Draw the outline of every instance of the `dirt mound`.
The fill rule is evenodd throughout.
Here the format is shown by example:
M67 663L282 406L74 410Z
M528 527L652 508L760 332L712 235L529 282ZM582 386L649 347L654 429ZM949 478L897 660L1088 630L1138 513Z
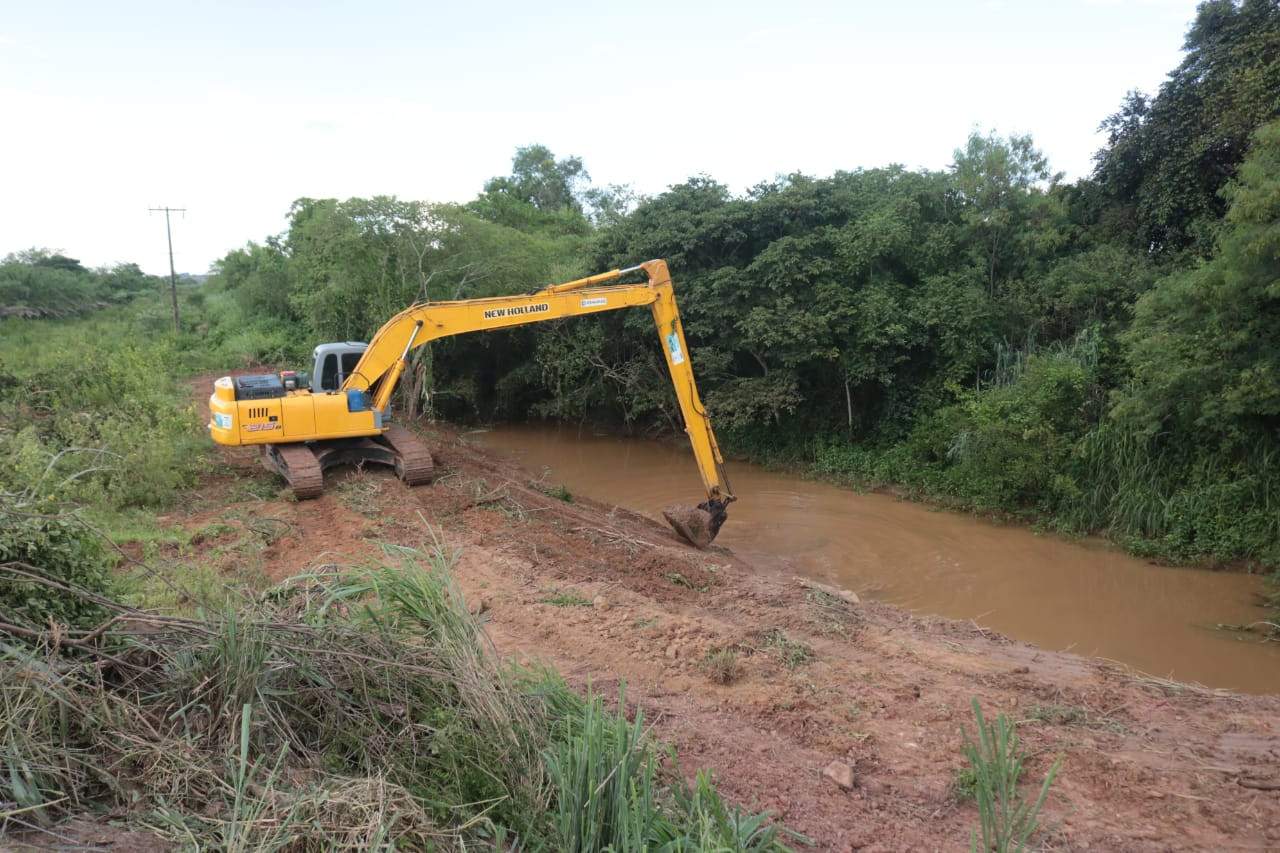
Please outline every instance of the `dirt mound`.
M954 775L964 768L960 728L974 734L973 698L990 720L1003 713L1015 721L1028 754L1024 778L1029 791L1061 754L1063 763L1043 811L1056 849L1175 850L1280 847L1280 697L1241 696L1133 676L1118 667L1068 654L1042 651L963 623L915 616L796 580L781 562L747 562L721 546L692 549L659 521L627 510L551 492L514 464L479 451L447 425L422 430L437 464L435 485L410 489L382 470L330 472L323 497L294 503L248 452L228 452L229 468L209 476L187 510L164 519L203 536L195 556L224 573L281 579L323 564L358 564L381 542L460 548L457 581L474 610L485 612L491 637L500 653L550 661L572 682L616 697L625 681L627 703L641 705L657 737L675 745L683 772L710 769L727 797L746 808L769 809L824 850L954 849L966 846L977 809L954 796ZM256 530L260 547L248 555L227 545Z

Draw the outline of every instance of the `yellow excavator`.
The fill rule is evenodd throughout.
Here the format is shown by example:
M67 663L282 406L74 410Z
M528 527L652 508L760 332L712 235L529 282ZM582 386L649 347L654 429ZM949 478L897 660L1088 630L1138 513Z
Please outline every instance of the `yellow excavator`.
M530 294L415 304L389 320L369 342L342 342L316 346L311 375L291 372L218 378L210 402L210 434L217 443L230 446L260 445L265 466L286 478L298 499L315 498L323 492L325 470L337 464L373 462L393 466L398 477L412 486L431 482L434 465L428 450L409 429L391 422L390 398L413 349L437 338L646 305L651 308L707 498L695 507L671 507L663 514L678 533L698 548L710 544L727 517L726 508L734 499L710 422L698 395L666 262L652 261L545 288ZM637 271L647 274L647 282L608 284Z

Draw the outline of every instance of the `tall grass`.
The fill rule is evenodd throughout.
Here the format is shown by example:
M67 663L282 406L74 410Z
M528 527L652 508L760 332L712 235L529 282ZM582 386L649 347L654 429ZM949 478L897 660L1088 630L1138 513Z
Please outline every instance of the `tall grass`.
M779 836L786 835L801 841L807 840L775 824L767 813L745 813L726 804L716 790L709 774L700 771L690 784L677 771L661 771L644 732L643 714L638 708L631 722L625 718L625 684L619 698L619 713L608 713L599 696L589 696L581 714L566 720L564 734L547 753L547 763L555 788L555 827L556 849L573 853L604 850L631 851L716 851L720 853L787 850ZM675 769L675 755L667 756Z
M1080 444L1081 481L1089 484L1068 511L1073 522L1083 528L1104 530L1141 553L1178 560L1215 562L1244 558L1272 568L1280 567L1280 445L1259 443L1231 454L1211 448L1178 448L1161 435L1150 435L1118 423L1108 423L1090 433Z
M643 850L655 833L655 825L661 818L655 798L657 789L655 755L643 748L643 716L638 710L631 724L621 715L607 714L599 697L590 697L581 716L566 721L564 736L547 753L547 765L556 790L555 829L561 851L580 853L608 849ZM625 690L620 698L619 707L625 707Z
M7 827L40 827L92 807L127 814L131 824L196 849L420 849L471 846L535 849L711 849L754 850L783 849L768 815L744 815L726 807L707 783L690 790L681 777L660 772L640 714L629 724L622 703L614 715L595 696L579 697L550 669L514 666L494 655L477 618L467 611L449 571L458 556L438 543L424 551L386 545L374 562L342 572L296 578L253 603L195 618L155 616L108 601L115 618L99 627L44 632L33 644L0 643L0 817Z

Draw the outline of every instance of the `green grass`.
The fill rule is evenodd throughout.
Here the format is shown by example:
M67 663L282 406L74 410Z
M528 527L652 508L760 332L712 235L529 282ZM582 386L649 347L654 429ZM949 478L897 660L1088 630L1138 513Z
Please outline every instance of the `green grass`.
M711 578L712 582L701 586L697 585L685 575L680 572L669 572L664 575L665 579L672 583L694 591L704 593L709 591L714 581L714 573Z
M561 484L556 486L538 485L536 487L539 491L549 496L566 503L573 503L573 498L572 494L565 484Z
M713 684L729 685L741 678L743 674L743 667L736 652L731 649L710 648L699 666Z
M794 670L813 658L813 650L808 644L791 638L781 629L771 629L763 635L765 646L787 669Z
M536 602L548 604L555 607L587 607L592 606L592 602L575 589L564 591L553 590L551 594L534 599Z
M954 788L958 799L972 797L977 801L980 824L971 834L971 849L1002 852L1038 846L1037 840L1046 833L1040 824L1040 812L1061 763L1060 756L1049 771L1034 802L1027 800L1018 787L1024 768L1025 752L1021 745L1013 722L1002 714L991 724L986 723L978 700L972 702L976 723L976 741L962 726L963 750L970 767L954 774Z

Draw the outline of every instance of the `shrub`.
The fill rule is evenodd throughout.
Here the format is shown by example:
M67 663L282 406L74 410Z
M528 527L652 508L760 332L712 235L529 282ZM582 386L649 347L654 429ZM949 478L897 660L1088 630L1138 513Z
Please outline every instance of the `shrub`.
M100 624L109 613L95 598L112 592L112 582L97 536L71 516L10 516L0 509L0 519L5 522L0 528L0 611L5 621L30 630L48 630L51 624L85 630Z

